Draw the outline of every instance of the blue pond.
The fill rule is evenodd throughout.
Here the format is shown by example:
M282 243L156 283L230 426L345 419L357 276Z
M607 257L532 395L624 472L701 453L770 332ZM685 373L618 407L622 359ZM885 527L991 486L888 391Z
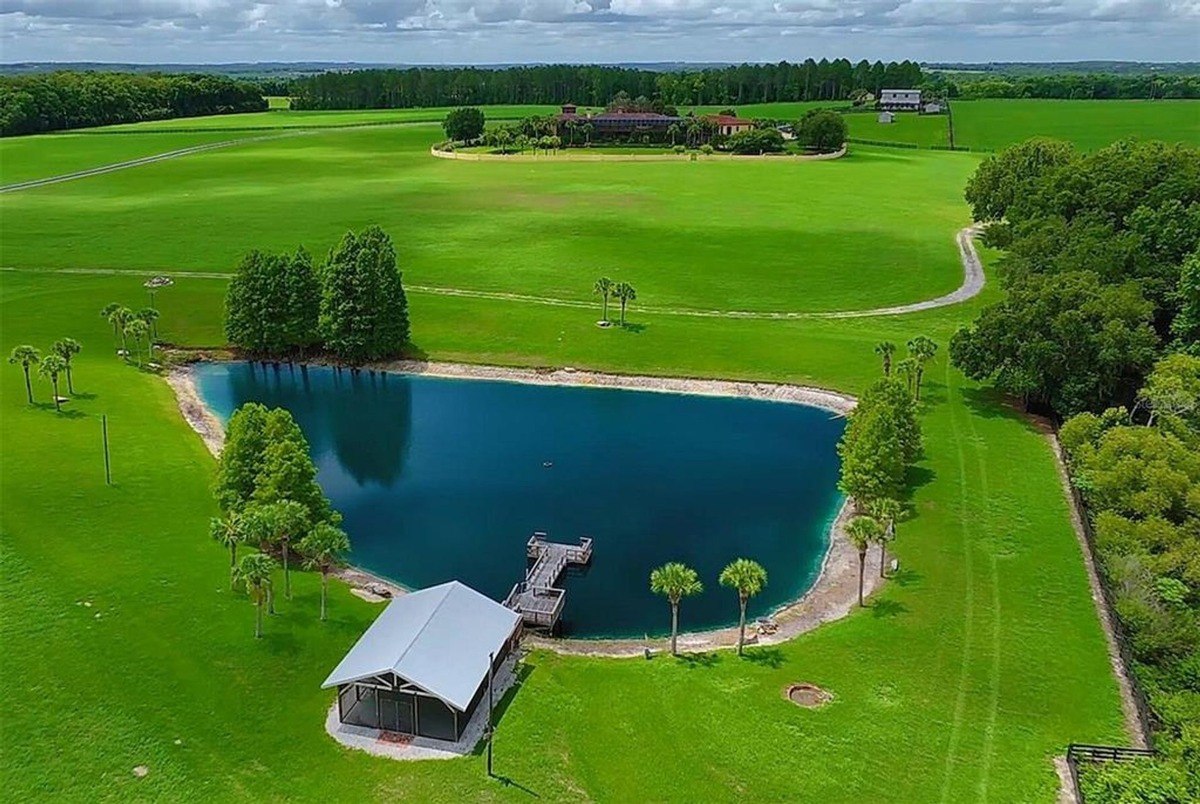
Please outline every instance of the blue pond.
M736 622L736 595L716 583L720 568L741 555L758 560L769 572L769 586L750 606L758 616L802 594L815 580L827 543L827 529L838 507L836 443L844 422L825 410L792 404L674 394L346 372L237 363L201 365L196 379L201 396L222 420L245 401L289 408L309 439L323 489L343 515L356 564L414 589L456 578L501 601L525 571L524 545L533 531L546 531L552 540L574 543L581 534L595 538L594 562L586 571L566 577L565 633L583 637L659 635L669 629L669 606L647 588L650 569L667 561L680 560L698 569L706 590L681 606L681 629L693 630Z

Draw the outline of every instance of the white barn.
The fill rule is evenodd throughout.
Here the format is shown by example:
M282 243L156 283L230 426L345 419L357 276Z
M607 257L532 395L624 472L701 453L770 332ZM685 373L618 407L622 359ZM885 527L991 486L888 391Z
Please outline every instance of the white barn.
M921 91L913 89L881 89L878 105L878 109L893 111L921 111Z

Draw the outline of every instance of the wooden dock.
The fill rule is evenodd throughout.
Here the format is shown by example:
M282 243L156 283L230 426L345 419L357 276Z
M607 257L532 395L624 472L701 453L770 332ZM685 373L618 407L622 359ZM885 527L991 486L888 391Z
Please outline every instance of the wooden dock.
M527 558L532 559L532 563L527 570L525 580L516 584L506 599L504 605L522 614L524 626L552 630L560 619L565 602L565 590L557 584L569 564L584 565L589 564L592 554L592 538L582 537L578 545L572 545L548 541L545 533L536 531L527 543Z

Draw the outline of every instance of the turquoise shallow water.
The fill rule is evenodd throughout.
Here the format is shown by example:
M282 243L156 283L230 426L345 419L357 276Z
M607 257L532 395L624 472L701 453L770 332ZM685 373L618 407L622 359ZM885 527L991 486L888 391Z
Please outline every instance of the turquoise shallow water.
M415 588L456 578L500 600L525 571L524 545L532 532L542 529L554 540L572 542L584 534L596 540L592 567L566 578L565 631L582 637L659 635L669 628L668 604L648 591L649 570L665 561L682 560L697 569L706 587L703 594L682 603L681 628L692 630L736 622L736 595L716 584L720 568L740 555L760 561L769 571L768 589L751 603L751 614L760 615L798 596L814 582L827 544L827 528L838 508L836 443L845 423L825 410L792 404L622 390L537 386L501 382L342 372L327 369L233 363L200 365L196 382L202 398L223 419L245 401L289 408L309 439L323 489L344 515L355 564Z

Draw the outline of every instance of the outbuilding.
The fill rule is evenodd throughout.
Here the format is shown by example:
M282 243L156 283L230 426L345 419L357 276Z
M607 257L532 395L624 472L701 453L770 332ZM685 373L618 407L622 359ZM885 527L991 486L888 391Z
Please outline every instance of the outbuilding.
M486 695L490 656L494 672L514 649L520 637L522 616L459 582L453 581L395 598L364 633L321 686L338 688L337 713L341 724L448 741L458 741Z
M878 116L877 123L886 124L890 124L894 122L895 116L893 112L887 111L881 111Z

